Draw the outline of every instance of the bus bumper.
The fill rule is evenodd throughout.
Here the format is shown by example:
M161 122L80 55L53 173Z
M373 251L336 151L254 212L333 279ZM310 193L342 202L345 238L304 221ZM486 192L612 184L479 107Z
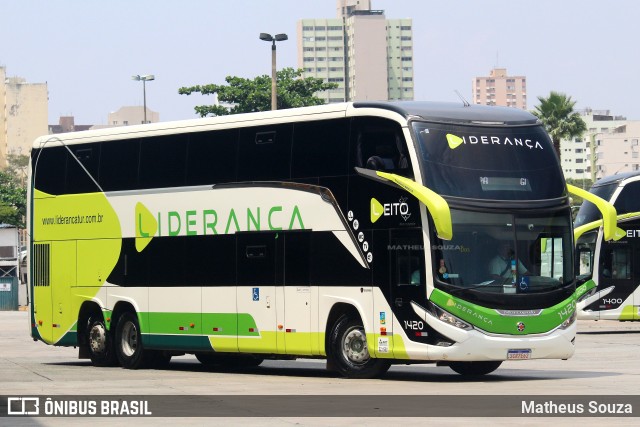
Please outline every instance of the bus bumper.
M567 359L573 355L575 348L574 343L578 324L575 321L565 329L558 328L545 334L514 336L489 334L477 329L463 330L442 322L434 318L428 320L430 325L439 332L455 341L451 346L429 346L427 354L428 360L474 361L539 359ZM528 357L523 357L524 353ZM514 355L512 359L509 355Z
M577 319L580 320L599 320L600 318L600 312L588 311L582 310L578 310L577 313Z

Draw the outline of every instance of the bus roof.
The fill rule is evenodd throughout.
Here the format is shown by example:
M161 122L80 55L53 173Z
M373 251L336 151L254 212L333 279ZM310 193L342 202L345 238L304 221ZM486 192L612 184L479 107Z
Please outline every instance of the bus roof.
M529 125L538 123L537 117L527 111L511 107L472 105L462 103L440 102L402 101L396 102L354 102L353 107L358 108L374 108L392 110L408 119L413 117L429 121L460 123L469 123L501 125Z
M631 171L633 172L628 172L607 176L602 178L594 183L592 187L597 187L617 182L620 182L629 178L640 176L640 171Z
M508 107L473 105L458 103L407 101L388 102L378 101L374 102L350 102L298 108L192 119L126 126L109 127L100 129L41 136L34 141L33 148L37 149L45 146L57 146L62 141L66 144L79 144L93 142L103 139L127 139L145 136L204 131L234 127L254 126L263 124L318 120L343 117L367 115L364 110L378 110L381 116L394 117L400 122L414 118L424 120L440 122L494 125L513 125L534 124L538 122L536 117L526 111Z

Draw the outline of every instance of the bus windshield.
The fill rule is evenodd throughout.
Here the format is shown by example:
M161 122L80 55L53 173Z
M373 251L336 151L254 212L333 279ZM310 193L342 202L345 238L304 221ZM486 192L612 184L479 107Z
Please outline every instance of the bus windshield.
M449 241L439 240L433 248L436 279L436 287L450 293L471 290L476 294L532 294L548 292L569 285L573 280L573 269L572 262L563 262L572 259L572 245L568 209L539 216L528 214L496 213L484 213L452 209L453 239Z
M534 200L559 198L566 195L564 180L551 142L541 126L503 127L475 126L420 122L416 121L411 125L417 138L425 184L429 188L441 195L479 199L508 200Z
M595 251L597 235L599 233L595 230L581 235L576 243L576 274L577 286L592 278L594 267L593 263Z

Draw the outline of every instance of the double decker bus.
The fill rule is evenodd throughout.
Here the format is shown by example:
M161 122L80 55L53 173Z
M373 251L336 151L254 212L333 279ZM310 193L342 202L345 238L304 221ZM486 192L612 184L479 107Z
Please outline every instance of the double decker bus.
M573 354L576 327L573 229L567 188L551 141L534 115L512 108L426 102L355 102L314 107L115 128L41 137L34 142L31 156L28 216L32 338L56 346L79 346L79 358L90 358L96 366L118 365L131 369L166 365L174 355L193 354L206 365L256 366L266 358L327 358L327 368L348 377L367 378L381 375L394 363L438 363L461 374L482 375L496 370L504 360L567 359Z
M595 203L584 201L575 219L577 252L576 257L578 283L586 285L585 292L578 297L578 319L605 320L640 320L640 172L635 171L606 177L595 183L589 192L608 202L614 206L617 214L617 229L616 238L609 240L604 236L604 228Z

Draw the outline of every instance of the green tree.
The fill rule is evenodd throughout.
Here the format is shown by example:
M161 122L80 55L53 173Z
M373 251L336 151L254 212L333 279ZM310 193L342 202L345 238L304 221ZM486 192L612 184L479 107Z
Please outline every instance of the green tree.
M26 204L26 187L21 183L19 178L12 174L9 170L0 171L0 223L12 224L21 228L25 228Z
M572 101L571 97L559 92L551 91L547 98L542 97L538 97L540 103L532 113L539 118L546 130L550 136L557 154L560 158L560 141L563 139L569 139L581 136L587 129L586 125L584 121L577 112L574 112L575 101Z
M195 92L204 95L218 94L218 101L233 105L230 110L220 105L210 105L196 106L194 111L202 117L226 115L271 110L271 76L263 75L252 79L230 76L226 76L227 85L220 85L212 84L183 87L178 90L178 94L189 95ZM285 68L277 73L277 103L278 109L283 109L324 104L323 100L313 94L338 87L337 83L327 83L321 79L310 77L302 79L302 69Z
M7 158L8 164L6 170L11 174L24 186L26 182L27 176L27 170L29 162L29 156L22 154L8 154Z

